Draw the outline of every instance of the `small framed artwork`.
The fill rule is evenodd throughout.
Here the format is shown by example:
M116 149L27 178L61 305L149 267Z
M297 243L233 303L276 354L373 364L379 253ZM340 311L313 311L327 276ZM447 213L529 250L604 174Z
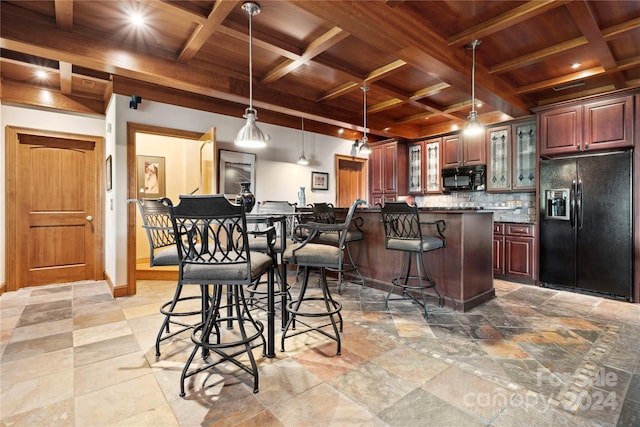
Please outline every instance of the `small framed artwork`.
M166 173L164 157L148 156L139 155L137 158L137 178L139 198L159 198L165 196L165 177Z
M106 158L105 167L106 189L108 191L112 190L112 156L110 155Z
M328 184L329 174L322 172L311 172L311 190L328 190Z
M256 188L256 154L224 150L219 149L219 175L218 179L219 187L218 192L224 194L229 200L235 200L236 196L241 192L241 187L240 183L246 182L250 183L250 190L255 194Z

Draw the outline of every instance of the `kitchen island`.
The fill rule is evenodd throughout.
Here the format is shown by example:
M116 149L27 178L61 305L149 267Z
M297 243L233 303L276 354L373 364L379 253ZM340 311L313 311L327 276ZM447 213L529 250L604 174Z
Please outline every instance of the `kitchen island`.
M474 209L427 208L419 210L421 221L445 220L446 248L423 254L430 275L436 282L447 307L464 312L495 297L493 282L492 246L493 238L493 215L491 211ZM388 290L402 263L402 251L386 250L383 224L381 218L380 209L373 208L357 209L356 215L363 219L362 229L365 237L363 241L352 243L351 249L361 274L365 277L367 285L380 289Z

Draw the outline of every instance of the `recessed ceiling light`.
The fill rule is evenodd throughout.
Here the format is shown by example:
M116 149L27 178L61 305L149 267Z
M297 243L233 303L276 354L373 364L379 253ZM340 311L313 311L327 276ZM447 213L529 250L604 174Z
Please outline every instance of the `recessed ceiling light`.
M130 21L137 27L142 27L146 24L145 19L145 18L141 13L137 12L132 12L129 16Z
M481 108L483 105L483 103L481 102L477 102L476 105L477 108Z
M581 65L581 63L575 62L577 63L572 63L571 66L572 69L576 69L580 67Z
M339 129L338 130L338 134L341 135L343 134L344 130L345 129L341 128Z
M35 75L38 79L46 79L48 75L46 71L42 70L36 70Z

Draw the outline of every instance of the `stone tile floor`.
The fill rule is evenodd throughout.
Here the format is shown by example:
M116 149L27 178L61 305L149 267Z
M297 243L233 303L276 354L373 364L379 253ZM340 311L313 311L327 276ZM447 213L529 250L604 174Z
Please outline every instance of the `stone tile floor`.
M192 347L187 332L162 345L162 354L157 360L153 346L161 318L157 308L172 297L175 282L139 281L136 296L113 299L105 282L86 282L24 289L0 296L1 348L0 426L17 426L303 426L640 426L640 305L495 280L497 298L464 314L431 305L428 322L421 316L422 310L410 302L393 302L387 312L382 291L350 285L336 298L343 302L344 327L342 356L335 356L335 343L317 334L305 334L287 340L285 353L276 344L276 359L265 359L257 349L261 391L253 395L251 378L231 365L207 371L189 380L186 398L178 397L180 371Z

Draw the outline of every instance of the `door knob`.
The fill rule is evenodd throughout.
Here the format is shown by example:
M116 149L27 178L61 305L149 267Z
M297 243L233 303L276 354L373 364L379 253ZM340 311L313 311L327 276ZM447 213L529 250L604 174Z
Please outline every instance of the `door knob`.
M87 221L90 222L94 219L93 218L91 215L88 215L86 218Z

